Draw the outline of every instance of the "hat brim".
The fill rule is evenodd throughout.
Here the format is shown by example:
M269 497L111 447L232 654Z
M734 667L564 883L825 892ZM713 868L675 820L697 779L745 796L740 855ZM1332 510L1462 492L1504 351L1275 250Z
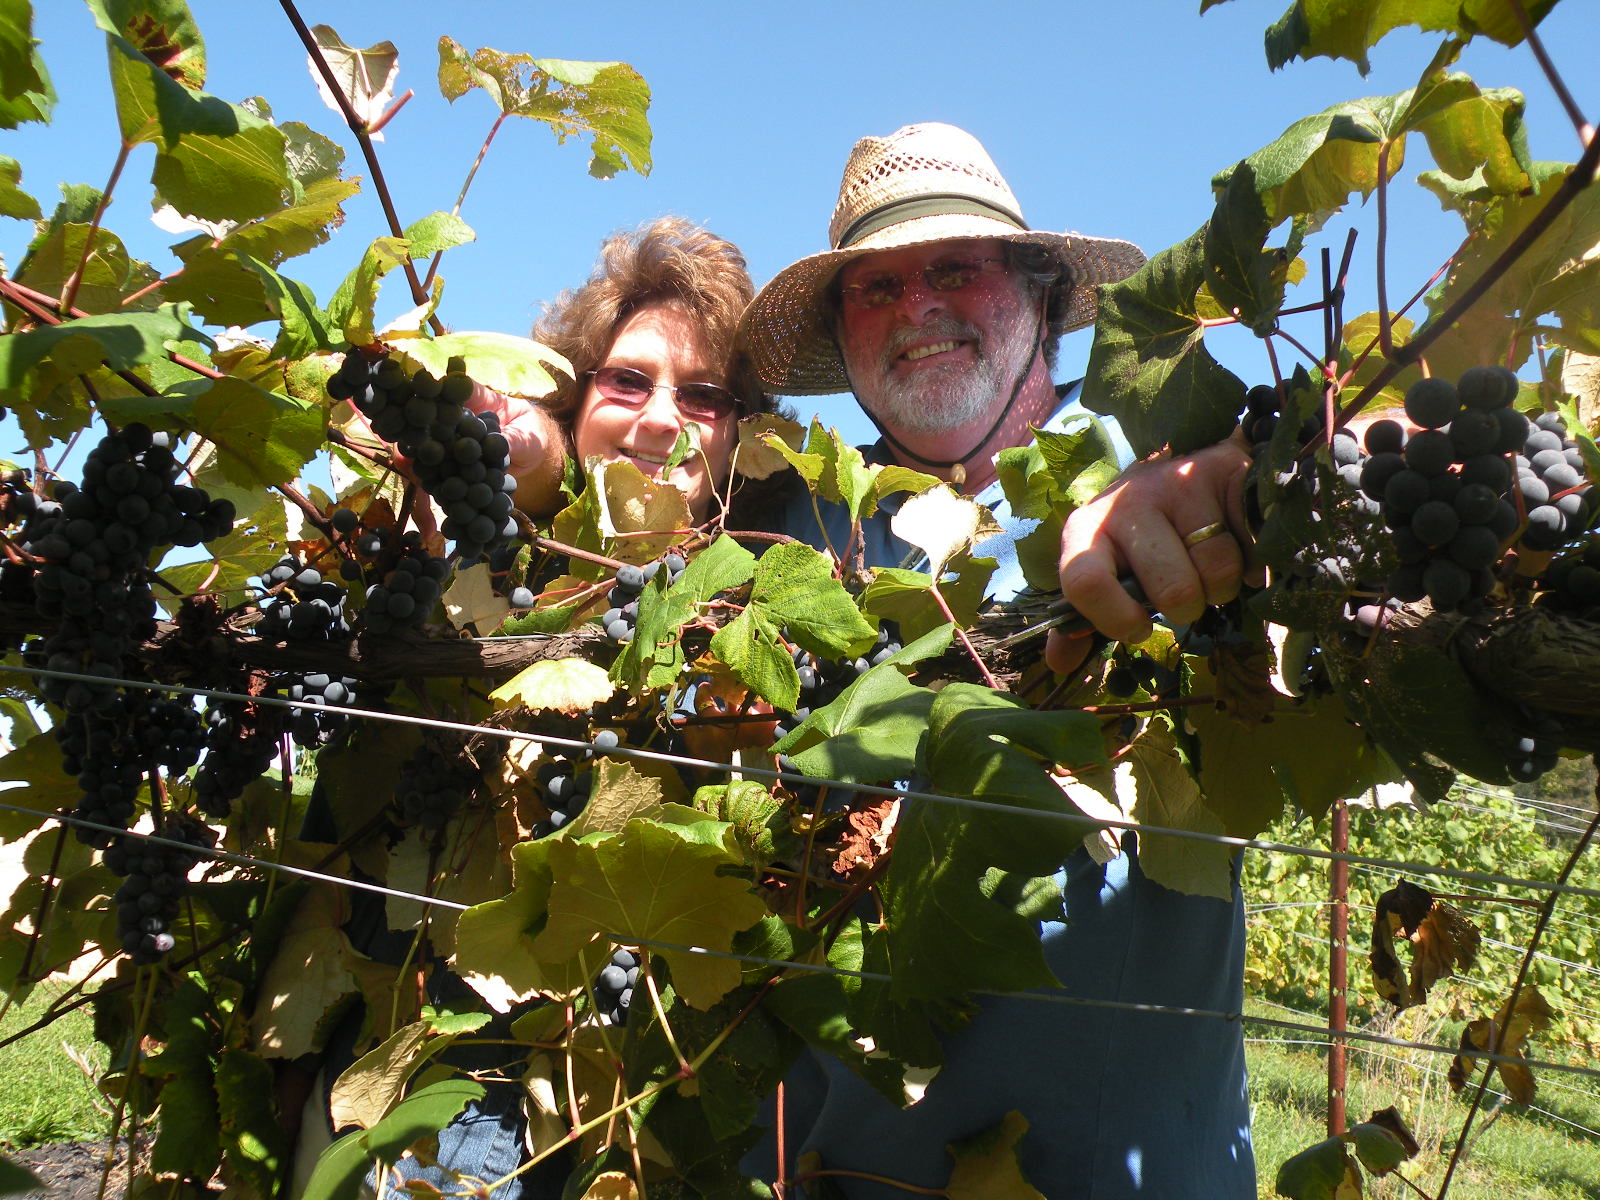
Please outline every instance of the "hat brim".
M851 260L876 252L956 239L995 239L1037 245L1053 251L1074 280L1063 332L1092 325L1097 312L1095 285L1120 281L1144 264L1146 255L1132 242L1069 233L1023 230L994 218L968 214L945 214L916 218L894 224L848 247L807 256L784 269L758 292L740 320L740 338L765 388L784 395L817 395L849 392L850 384L836 341L823 322L826 290L840 269Z

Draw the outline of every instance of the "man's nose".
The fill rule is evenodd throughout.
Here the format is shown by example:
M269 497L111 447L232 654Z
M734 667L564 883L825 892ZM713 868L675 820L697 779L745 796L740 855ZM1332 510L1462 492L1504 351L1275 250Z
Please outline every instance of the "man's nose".
M929 287L921 272L917 271L905 276L902 283L902 294L896 304L901 316L912 323L920 324L933 314L945 309L945 296Z

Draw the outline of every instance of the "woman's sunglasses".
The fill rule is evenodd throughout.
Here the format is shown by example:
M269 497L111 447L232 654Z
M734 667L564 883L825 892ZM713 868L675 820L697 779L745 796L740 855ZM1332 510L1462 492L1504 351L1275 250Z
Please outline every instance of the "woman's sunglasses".
M739 413L743 407L742 402L730 391L720 386L708 383L688 383L676 386L660 385L640 371L624 367L602 367L584 373L592 378L597 391L606 400L631 407L642 407L657 390L668 390L681 414L692 420L710 423Z

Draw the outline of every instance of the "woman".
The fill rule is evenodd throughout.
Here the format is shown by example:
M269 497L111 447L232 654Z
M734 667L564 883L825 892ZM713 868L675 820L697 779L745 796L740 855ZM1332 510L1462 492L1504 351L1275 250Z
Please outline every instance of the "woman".
M605 240L594 272L584 285L561 295L534 326L533 337L568 359L574 373L537 406L480 389L477 406L497 409L512 443L512 465L519 477L518 503L530 515L545 515L558 508L567 453L580 460L631 461L648 476L658 478L681 433L688 432L696 448L664 477L684 492L697 523L710 516L713 496L727 478L739 417L771 409L770 402L746 367L732 357L736 322L754 292L744 259L733 244L678 217L665 217Z
M730 469L738 417L771 408L753 375L732 360L735 325L754 291L743 257L732 244L680 218L665 217L607 239L590 280L556 299L537 324L533 336L568 359L574 375L537 404L478 387L472 407L497 411L511 446L511 468L519 476L518 505L531 515L544 516L560 507L567 457L632 462L649 477L663 477L685 493L695 522L705 521ZM446 1062L485 1081L487 1093L440 1132L436 1168L405 1158L397 1174L451 1191L457 1174L490 1180L510 1173L524 1158L524 1124L516 1049L494 1043L509 1034L509 1017L502 1016L470 1046L447 1052ZM411 949L412 932L387 930L383 906L362 893L353 901L357 913L346 929L363 952L381 961L402 962ZM496 1200L539 1200L560 1196L571 1162L562 1154L495 1192ZM433 973L430 1002L461 1010L479 1003L460 978L442 970ZM325 1088L355 1056L360 1013L353 1013L330 1047ZM679 465L664 471L670 453L685 431L697 446ZM311 1167L315 1145L301 1144L301 1178Z

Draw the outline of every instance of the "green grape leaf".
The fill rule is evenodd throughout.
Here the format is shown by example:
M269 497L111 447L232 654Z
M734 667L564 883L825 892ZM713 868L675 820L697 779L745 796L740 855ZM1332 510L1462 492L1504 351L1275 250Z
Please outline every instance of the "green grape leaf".
M744 880L724 876L720 871L736 861L722 845L695 839L688 830L635 819L621 836L597 840L556 839L549 856L555 879L550 894L548 923L535 941L537 952L547 967L582 970L578 954L598 930L623 943L652 942L730 952L733 935L765 917L765 905ZM671 967L673 986L690 1006L706 1010L740 983L738 962L686 950L654 948Z
M1538 327L1554 340L1572 340L1576 349L1600 350L1594 330L1600 302L1600 261L1592 257L1592 248L1600 239L1600 197L1591 187L1582 191L1485 294L1471 310L1494 322L1491 337L1481 325L1447 332L1427 353L1431 365L1440 357L1452 364L1502 363L1511 344L1526 346L1528 332ZM1523 232L1572 170L1570 164L1537 163L1532 170L1536 194L1495 197L1486 202L1464 202L1461 206L1469 234L1442 285L1429 295L1430 328L1447 307L1478 280L1512 240ZM1551 330L1541 318L1552 314L1562 322L1560 331ZM1515 320L1506 320L1501 314L1515 314ZM1569 329L1579 336L1567 339Z
M97 25L105 33L123 38L154 66L186 89L196 91L203 87L206 79L206 60L203 39L185 0L86 0Z
M1136 788L1135 816L1140 824L1219 834L1225 832L1221 820L1209 809L1198 782L1179 754L1169 725L1165 719L1154 719L1131 745L1127 756ZM1142 832L1139 837L1140 866L1152 881L1182 893L1232 900L1230 863L1234 848L1223 844Z
M1203 280L1205 229L1153 257L1130 278L1101 289L1098 319L1081 401L1088 410L1117 418L1136 455L1142 457L1168 445L1179 455L1213 444L1228 436L1244 403L1245 383L1215 361L1203 343L1203 329L1196 311L1196 295Z
M240 525L223 537L204 544L205 557L173 566L162 565L161 574L180 594L168 596L163 589L155 589L156 600L174 615L185 597L197 593L202 583L211 578L211 590L220 595L241 594L246 580L252 576L259 576L282 557L282 546L287 537L280 527L275 538L259 525Z
M728 825L731 835L743 858L749 863L764 866L785 853L799 850L799 840L794 833L787 805L771 794L764 785L751 781L737 780L730 783L701 786L691 799L694 809ZM592 800L585 812L592 810Z
M375 339L375 310L378 293L384 276L409 258L408 247L404 239L382 235L371 243L361 261L336 290L328 305L329 316L351 345L370 345Z
M918 748L927 730L935 692L911 684L896 666L885 662L860 675L833 702L815 711L775 747L776 752L793 758L798 769L806 774L849 782L875 783L909 777L915 768ZM952 637L953 627L946 625L940 632L946 645Z
M209 1178L215 1170L221 1155L218 1106L209 1064L202 1059L190 1069L171 1078L162 1086L162 1116L150 1159L151 1171Z
M405 1149L424 1138L441 1130L472 1101L482 1099L485 1093L483 1085L470 1080L451 1078L423 1087L401 1100L383 1120L362 1135L369 1153L385 1165L396 1162Z
M1222 821L1223 831L1232 836L1255 837L1281 814L1286 799L1298 810L1320 820L1336 799L1359 794L1390 776L1383 759L1350 717L1337 697L1324 697L1275 712L1271 721L1251 728L1212 707L1202 705L1185 714L1198 740L1198 777L1207 808ZM1212 692L1216 679L1208 661L1195 663L1194 691Z
M948 1145L948 1149L955 1161L945 1194L950 1200L1046 1200L1045 1196L1028 1183L1021 1169L1018 1147L1029 1128L1029 1122L1018 1112L1014 1110L1007 1113L999 1125Z
M21 164L14 159L0 155L0 216L22 219L41 219L42 213L37 200L19 187L22 173Z
M791 652L781 638L780 632L763 610L752 603L734 619L717 631L710 642L710 650L739 680L758 695L780 710L792 710L798 704L799 678Z
M15 1195L47 1190L45 1183L29 1169L22 1164L0 1155L0 1195Z
M404 236L409 245L409 252L412 258L431 257L446 250L472 242L477 234L456 214L437 211L405 227Z
M1275 71L1296 58L1307 59L1319 56L1353 61L1364 76L1371 69L1367 51L1398 27L1415 26L1424 32L1444 33L1462 42L1482 33L1510 47L1522 41L1521 27L1506 0L1296 0L1266 35L1267 64ZM1558 0L1528 0L1522 6L1535 26Z
M677 630L697 617L703 605L720 593L740 587L753 577L756 560L752 553L724 535L691 560L677 580L670 583L659 573L639 598L639 616L634 638L613 663L612 677L636 687L661 688L672 686L685 662Z
M1205 287L1221 308L1261 337L1271 332L1283 303L1290 270L1298 248L1268 249L1265 241L1273 225L1258 191L1254 169L1248 161L1241 163L1220 181L1216 206L1205 232Z
M783 543L770 548L757 562L749 607L762 614L769 625L784 625L795 642L815 655L832 659L857 655L870 648L876 637L876 629L862 617L851 597L834 575L829 557L801 543Z
M40 826L45 818L64 808L74 809L82 797L75 777L67 776L62 770L62 751L54 735L33 737L0 758L0 784L6 784L5 803L9 806L25 809L27 813L0 811L0 841L14 842Z
M855 975L864 969L863 933L859 921L849 920L827 948L826 963L830 972L790 971L764 998L761 1009L796 1033L807 1042L843 1062L887 1100L899 1107L905 1103L904 1068L887 1054L868 1054L849 1013L862 985Z
M1292 1200L1338 1200L1362 1194L1360 1169L1352 1159L1345 1141L1339 1137L1331 1137L1284 1160L1278 1171L1275 1182L1276 1193Z
M320 884L307 888L279 942L276 953L264 974L250 1021L256 1050L267 1057L293 1059L319 1048L319 1027L325 1016L347 997L361 988L354 971L359 957L340 925L348 916L347 908L330 885Z
M433 1039L427 1022L419 1021L402 1027L347 1067L335 1081L329 1097L329 1114L335 1130L352 1124L368 1130L376 1125L399 1101L409 1080L426 1060L422 1052L431 1040L450 1042L453 1038Z
M217 1056L215 1074L221 1147L224 1160L235 1176L247 1182L262 1195L269 1195L290 1153L277 1112L273 1069L265 1060L240 1048L223 1048Z
M28 121L48 121L56 96L43 61L37 51L37 42L32 35L32 5L25 0L9 0L0 6L0 128L10 129Z
M1425 79L1417 90L1419 98L1425 98L1430 111L1412 117L1410 123L1427 138L1432 155L1445 176L1470 183L1482 195L1516 195L1529 188L1531 165L1523 116L1525 101L1521 93L1513 89L1481 90L1468 76L1458 73L1442 73Z
M96 231L90 247L90 225L84 222L51 220L45 233L35 239L17 275L17 281L41 293L60 295L68 278L81 270L75 306L85 312L114 314L119 311L148 311L157 306L153 299L141 300L124 307L122 299L156 281L158 275L146 264L132 260L118 236L104 229Z
M217 251L227 251L256 260L269 267L276 268L289 258L297 257L325 243L344 220L342 204L359 190L359 181L328 178L314 181L306 186L300 200L230 230L216 245ZM183 254L187 266L193 255Z
M871 580L861 594L861 611L898 623L902 638L914 640L949 623L949 618L932 593L932 578L924 573L900 568L880 568L871 572ZM951 616L965 629L972 626L987 594L988 584L997 565L997 559L962 555L947 564L947 571L956 573L940 581L939 591ZM1059 535L1055 553L1059 557Z
M1018 699L958 682L940 691L931 709L923 755L933 791L982 801L981 809L958 802L921 801L904 805L897 825L894 852L885 887L896 998L936 998L975 988L1021 988L1051 983L1033 921L1001 903L980 903L981 885L991 866L1032 876L1053 874L1092 825L1071 806L1047 768L1054 762L1085 766L1105 759L1096 718L1084 712L1032 712Z
M1368 1121L1359 1123L1349 1128L1344 1136L1354 1149L1357 1157L1363 1166L1375 1176L1390 1173L1418 1152L1415 1141L1408 1147L1395 1130L1383 1124ZM1396 1112L1393 1119L1400 1120Z
M164 355L168 348L201 338L174 310L165 309L159 312L110 314L84 317L0 338L0 395L26 389L30 373L48 358L61 370L76 375L91 372L103 364L114 370L131 369Z
M344 1200L358 1193L369 1167L371 1159L365 1142L366 1131L357 1131L333 1140L320 1154L302 1193L302 1200Z
M298 402L231 375L217 380L202 380L180 388L191 404L183 417L198 435L218 447L217 465L225 479L241 487L264 488L293 480L324 444L325 416L321 409ZM170 406L175 399L169 395L164 401ZM122 406L123 412L137 406Z
M572 987L571 967L556 977L548 975L541 957L535 951L535 937L545 926L553 880L551 851L569 838L564 836L519 843L512 850L514 889L505 897L473 906L458 915L453 969L500 1013L544 990L555 994Z
M560 143L573 136L591 136L590 175L606 179L629 167L646 176L651 168L651 132L646 114L651 92L644 79L626 63L537 59L525 54L509 54L482 47L469 56L462 45L449 37L439 38L439 86L442 95L452 103L474 87L485 90L502 113L534 119L549 125Z
M278 126L286 138L285 155L291 174L301 184L309 198L317 184L336 181L345 158L345 151L338 143L301 122L289 121ZM350 181L358 187L358 181Z
M245 221L279 209L298 187L285 161L285 136L271 124L238 105L185 88L123 38L108 33L107 44L121 133L127 143L155 143L157 152L151 180L167 202L187 217L207 221Z

